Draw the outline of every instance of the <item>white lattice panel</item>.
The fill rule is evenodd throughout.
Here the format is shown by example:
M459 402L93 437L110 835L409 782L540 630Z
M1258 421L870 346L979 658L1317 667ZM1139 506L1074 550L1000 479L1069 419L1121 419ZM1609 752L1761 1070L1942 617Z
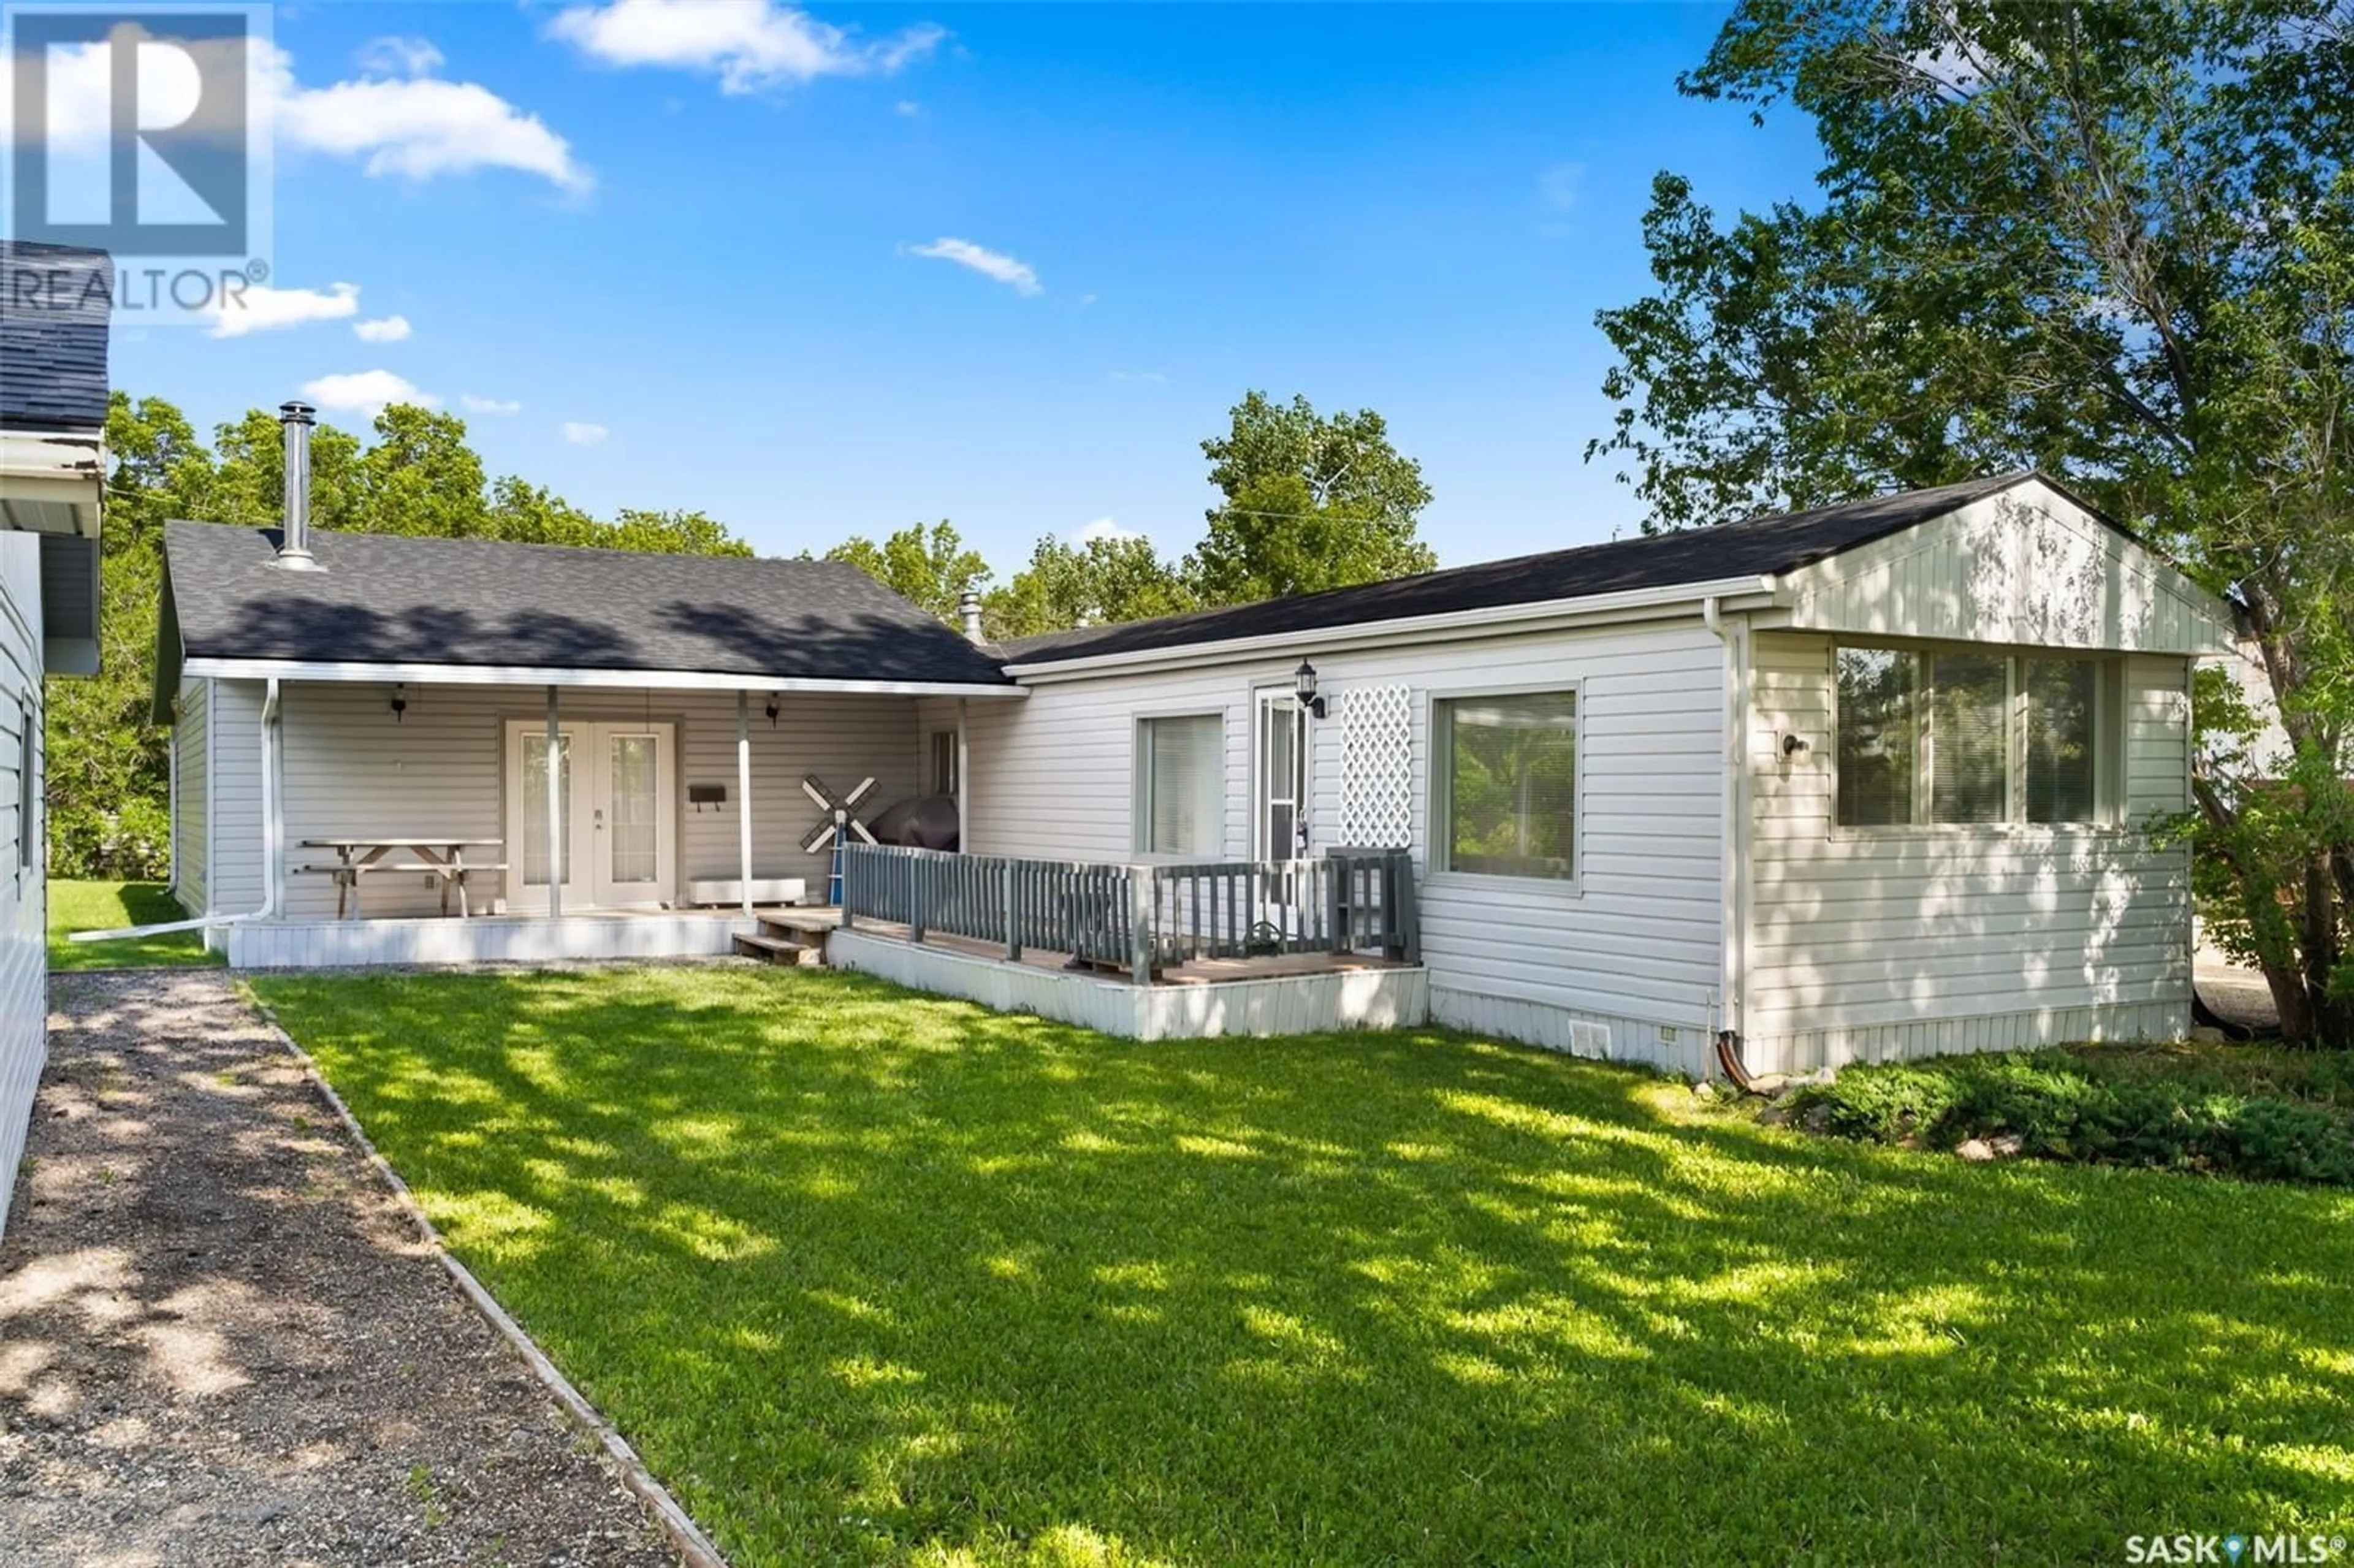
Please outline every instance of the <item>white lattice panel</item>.
M1402 683L1346 686L1335 697L1341 735L1340 842L1352 846L1402 847L1410 842L1412 758L1409 688Z

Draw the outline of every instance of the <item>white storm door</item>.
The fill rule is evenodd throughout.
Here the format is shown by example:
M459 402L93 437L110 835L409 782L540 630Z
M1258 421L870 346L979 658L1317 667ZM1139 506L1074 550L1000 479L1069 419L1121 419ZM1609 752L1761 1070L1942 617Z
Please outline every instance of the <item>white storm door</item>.
M1252 855L1259 861L1282 861L1300 858L1307 853L1304 838L1308 779L1304 715L1295 694L1288 689L1263 689L1255 694Z
M599 725L593 726L594 780L590 831L594 902L600 906L648 906L671 902L674 895L676 814L673 796L673 727L668 725Z
M506 842L501 858L506 862L507 906L511 913L546 915L548 911L549 855L546 727L543 722L512 721L508 726L508 800ZM589 839L588 810L581 758L589 740L589 726L559 726L557 779L562 837L562 901L567 909L588 903Z

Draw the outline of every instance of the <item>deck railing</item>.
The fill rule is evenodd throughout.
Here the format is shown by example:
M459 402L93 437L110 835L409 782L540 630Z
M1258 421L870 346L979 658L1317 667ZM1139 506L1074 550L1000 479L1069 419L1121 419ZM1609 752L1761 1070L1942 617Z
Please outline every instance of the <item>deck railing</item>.
M853 928L860 918L901 923L917 941L933 932L1000 945L1009 960L1032 948L1067 953L1087 963L1118 967L1145 984L1157 971L1194 960L1374 950L1405 962L1419 962L1419 933L1411 859L1405 851L1339 851L1320 859L1166 864L1062 862L854 844L843 851L843 926Z

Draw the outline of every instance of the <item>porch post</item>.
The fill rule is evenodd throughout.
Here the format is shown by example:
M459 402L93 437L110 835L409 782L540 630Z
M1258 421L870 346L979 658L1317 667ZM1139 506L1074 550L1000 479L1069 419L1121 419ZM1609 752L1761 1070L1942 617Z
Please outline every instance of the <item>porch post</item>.
M969 839L970 815L968 801L970 790L968 720L969 700L960 696L957 701L956 759L956 788L955 798L959 821L959 848L960 853L972 853L972 848Z
M548 914L551 920L561 916L564 853L563 791L561 786L562 757L559 725L558 687L550 683L546 692L546 763L547 797Z
M737 707L737 785L739 826L739 885L742 915L747 918L753 917L753 840L749 800L751 767L748 691L738 690Z

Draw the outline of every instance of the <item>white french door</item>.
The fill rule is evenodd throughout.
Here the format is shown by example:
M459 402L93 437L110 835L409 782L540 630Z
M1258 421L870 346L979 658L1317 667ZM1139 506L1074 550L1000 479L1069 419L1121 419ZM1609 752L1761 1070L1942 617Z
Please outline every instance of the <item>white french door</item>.
M565 908L655 906L674 897L677 819L673 797L674 726L667 724L578 723L559 725L557 772L559 826L563 844L562 895ZM544 723L511 720L507 730L509 909L520 913L545 913L548 907L549 861L546 727Z

